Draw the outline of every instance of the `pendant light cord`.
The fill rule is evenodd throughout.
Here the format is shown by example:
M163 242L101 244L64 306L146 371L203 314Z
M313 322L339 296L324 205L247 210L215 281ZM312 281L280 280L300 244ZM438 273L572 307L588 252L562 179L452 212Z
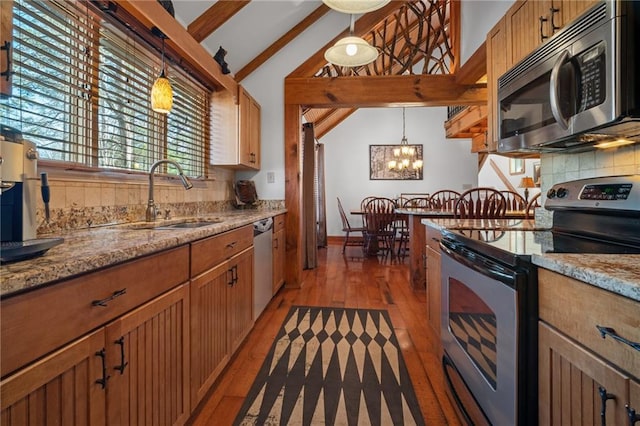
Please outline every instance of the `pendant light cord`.
M161 76L165 77L165 38L163 37L161 38L162 42L162 65Z
M407 144L408 142L405 135L405 107L403 107L403 136L401 142L401 144Z

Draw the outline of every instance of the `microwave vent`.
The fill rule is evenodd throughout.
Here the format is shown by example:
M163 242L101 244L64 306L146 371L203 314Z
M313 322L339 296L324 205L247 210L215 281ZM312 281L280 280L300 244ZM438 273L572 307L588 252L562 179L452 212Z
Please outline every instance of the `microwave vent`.
M600 22L607 19L607 12L608 2L602 2L568 25L564 27L564 29L557 33L538 48L517 65L500 77L498 82L499 88L503 88L522 74L529 71L534 64L542 62L552 55L557 55L563 46L568 42L579 37L578 34L591 31L598 26Z

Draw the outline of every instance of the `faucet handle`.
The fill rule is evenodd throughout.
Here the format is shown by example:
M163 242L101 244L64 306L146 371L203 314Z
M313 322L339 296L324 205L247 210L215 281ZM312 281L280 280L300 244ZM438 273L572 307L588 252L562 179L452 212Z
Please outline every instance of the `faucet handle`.
M167 220L171 219L170 212L170 210L169 209L165 209L164 212L164 219Z

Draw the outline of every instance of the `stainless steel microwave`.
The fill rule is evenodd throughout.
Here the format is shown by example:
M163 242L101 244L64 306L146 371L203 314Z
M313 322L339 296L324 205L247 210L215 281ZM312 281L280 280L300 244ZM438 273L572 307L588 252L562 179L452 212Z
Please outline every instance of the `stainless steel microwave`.
M597 142L622 138L640 141L640 11L640 1L600 1L549 39L498 79L499 152L553 151L587 149Z

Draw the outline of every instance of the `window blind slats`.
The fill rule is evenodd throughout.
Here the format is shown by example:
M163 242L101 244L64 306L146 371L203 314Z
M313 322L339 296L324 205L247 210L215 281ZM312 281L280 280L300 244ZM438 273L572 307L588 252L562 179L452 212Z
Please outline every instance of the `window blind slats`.
M167 156L179 162L190 177L205 176L208 117L210 91L180 69L168 63L167 72L174 90L174 107L168 116L157 113L150 109L150 90L161 69L160 54L127 29L122 30L88 10L86 4L75 0L14 0L14 96L0 102L0 122L21 130L24 136L37 144L41 158L80 163L84 166L115 169L147 171L152 163ZM168 173L176 173L170 167Z

